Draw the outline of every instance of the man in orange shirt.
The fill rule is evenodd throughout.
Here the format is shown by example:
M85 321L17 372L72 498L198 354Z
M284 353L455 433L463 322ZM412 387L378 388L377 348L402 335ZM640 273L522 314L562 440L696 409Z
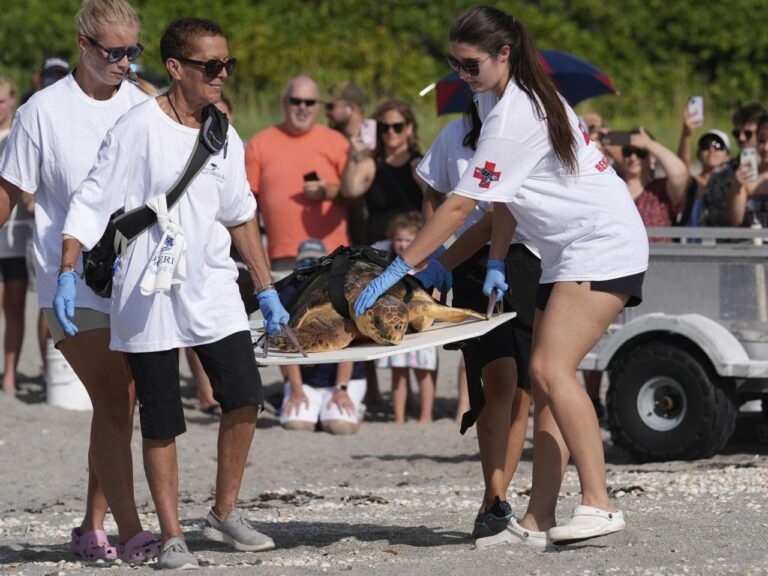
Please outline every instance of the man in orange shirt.
M287 85L283 100L284 122L257 133L248 144L245 156L246 168L251 188L257 196L266 227L268 253L273 272L280 274L291 270L295 262L297 246L304 240L311 237L319 239L332 251L340 245L348 245L348 210L346 205L334 201L338 196L341 178L348 155L349 143L343 134L316 123L320 103L318 86L312 78L303 75L294 77Z

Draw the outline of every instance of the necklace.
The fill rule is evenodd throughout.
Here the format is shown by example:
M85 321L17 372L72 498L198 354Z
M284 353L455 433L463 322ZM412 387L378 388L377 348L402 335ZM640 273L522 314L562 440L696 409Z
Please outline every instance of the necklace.
M166 93L166 97L177 119L179 123L183 125L183 123L177 111L176 110L174 105L170 97L170 93Z

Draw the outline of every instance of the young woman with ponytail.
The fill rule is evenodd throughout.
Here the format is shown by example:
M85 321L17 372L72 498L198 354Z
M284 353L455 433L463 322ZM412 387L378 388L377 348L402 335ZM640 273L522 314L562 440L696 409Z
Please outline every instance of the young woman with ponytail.
M60 268L62 231L72 195L88 174L105 135L125 112L149 97L132 82L126 80L132 63L140 55L142 48L138 42L140 23L135 10L125 0L84 0L76 16L77 42L80 58L77 68L66 77L33 95L17 113L0 169L0 225L4 224L23 191L35 195L35 261L40 305L47 320L55 346L60 349L86 388L94 408L87 453L89 474L85 515L81 525L73 530L70 551L82 559L120 559L132 563L142 562L157 555L161 541L151 533L143 530L136 510L134 497L131 440L135 399L134 386L124 355L110 350L109 300L99 297L83 285L71 311L80 332L68 338L53 314L51 304L58 285L64 280L74 283L82 271L81 261L65 262ZM119 544L113 547L104 531L104 519L108 509L112 511L119 533Z
M530 371L535 408L533 489L527 513L519 524L529 531L545 532L550 542L563 543L606 535L624 529L623 513L614 511L607 495L603 446L593 405L575 376L579 364L623 307L637 305L641 301L643 276L648 264L648 244L645 229L623 181L612 170L539 64L535 45L521 21L496 9L482 6L470 9L456 20L450 31L451 53L448 60L474 92L480 93L479 108L483 126L472 162L450 196L438 209L406 251L362 292L355 305L355 314L363 314L379 296L444 242L481 200L499 203L493 214L492 242L483 291L486 295L495 290L501 296L508 288L503 258L515 229L523 232L540 252L543 268L536 299ZM581 484L582 499L567 524L555 526L556 496L570 452L573 457Z

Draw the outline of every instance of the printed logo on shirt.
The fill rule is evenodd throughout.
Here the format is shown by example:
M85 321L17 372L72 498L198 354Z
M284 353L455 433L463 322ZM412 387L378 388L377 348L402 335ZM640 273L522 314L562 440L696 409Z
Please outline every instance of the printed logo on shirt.
M474 170L473 177L480 180L479 187L487 189L490 188L492 182L496 182L500 180L501 172L495 171L496 165L497 164L486 161L484 167L475 167Z
M610 161L605 157L603 157L600 162L598 162L595 166L598 172L604 172L610 165Z
M226 182L227 178L226 174L224 174L216 163L212 162L200 173L204 176L207 175L213 177L221 183Z

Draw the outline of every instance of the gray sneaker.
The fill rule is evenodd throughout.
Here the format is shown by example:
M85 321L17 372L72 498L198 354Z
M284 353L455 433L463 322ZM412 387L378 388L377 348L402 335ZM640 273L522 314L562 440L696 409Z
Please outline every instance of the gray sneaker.
M230 544L238 551L261 551L270 550L275 547L274 541L269 537L257 531L243 515L241 510L234 508L224 520L220 519L212 509L208 514L203 532L205 536L211 540Z
M157 569L175 569L179 570L192 569L198 569L199 565L196 558L188 549L185 540L176 536L166 541L162 548L158 557Z

